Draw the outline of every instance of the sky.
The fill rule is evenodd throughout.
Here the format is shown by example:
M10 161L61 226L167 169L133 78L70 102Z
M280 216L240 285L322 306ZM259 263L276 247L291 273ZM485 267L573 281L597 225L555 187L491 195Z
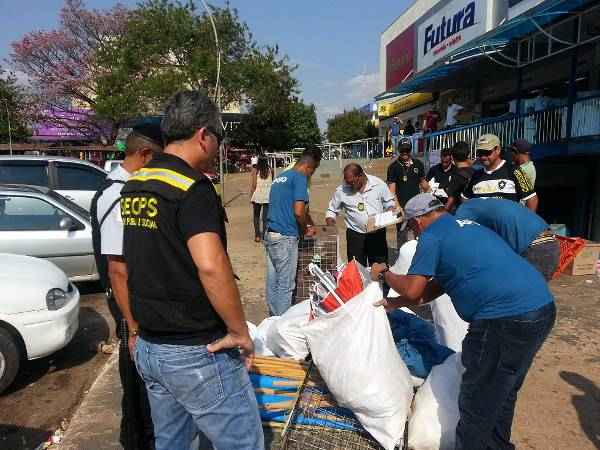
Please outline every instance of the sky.
M240 18L247 23L259 45L271 45L278 44L281 51L289 56L292 63L299 65L295 74L300 82L301 95L305 102L315 104L320 126L325 130L327 118L346 109L362 106L374 100L373 96L379 93L379 36L414 0L379 0L371 2L358 0L230 0L231 6L238 9ZM0 65L6 67L5 59L9 56L11 49L10 44L30 31L55 29L58 25L59 12L64 0L0 0ZM118 2L112 0L86 0L87 8L109 8ZM215 5L223 7L225 0L208 0ZM125 6L135 6L137 0L123 0Z

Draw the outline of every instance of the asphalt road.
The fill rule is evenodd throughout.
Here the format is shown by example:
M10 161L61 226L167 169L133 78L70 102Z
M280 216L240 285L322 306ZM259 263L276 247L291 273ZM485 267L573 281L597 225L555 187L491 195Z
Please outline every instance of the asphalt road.
M80 328L69 345L58 352L45 358L24 363L13 385L0 396L0 450L32 450L47 439L59 427L64 419L68 419L86 391L90 387L108 356L98 352L98 347L101 342L110 340L114 334L114 324L109 312L104 298L97 285L88 283L78 286L82 294L80 306Z

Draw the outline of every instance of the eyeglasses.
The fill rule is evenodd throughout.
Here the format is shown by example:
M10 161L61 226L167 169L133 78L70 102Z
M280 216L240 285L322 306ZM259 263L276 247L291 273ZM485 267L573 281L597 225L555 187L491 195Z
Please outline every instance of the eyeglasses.
M217 140L217 141L219 148L224 138L224 136L223 134L218 132L215 128L211 126L206 126L208 127L205 127L207 131L214 135Z
M476 150L476 156L479 157L489 157L492 153L495 150L489 150L480 149Z

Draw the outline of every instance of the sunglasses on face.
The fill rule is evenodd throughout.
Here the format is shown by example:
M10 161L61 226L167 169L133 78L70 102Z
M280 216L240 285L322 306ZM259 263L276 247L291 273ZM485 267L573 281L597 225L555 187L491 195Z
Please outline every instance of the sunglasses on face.
M479 157L489 157L493 152L493 150L486 150L480 149L476 151L476 156Z
M223 134L218 132L215 128L211 126L207 126L206 129L208 131L216 138L218 145L219 146L220 146L224 138L224 136Z

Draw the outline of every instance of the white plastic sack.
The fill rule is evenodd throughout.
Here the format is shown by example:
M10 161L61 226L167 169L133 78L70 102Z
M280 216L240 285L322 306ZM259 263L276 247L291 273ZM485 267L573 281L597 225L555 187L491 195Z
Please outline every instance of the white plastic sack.
M458 315L448 295L442 295L430 303L432 315L435 326L436 337L439 343L451 349L456 352L462 352L462 343L468 331L468 323L462 320Z
M255 349L255 353L262 356L275 356L267 347L265 341L266 331L270 326L273 322L279 318L279 316L275 316L264 319L258 327L250 322L246 322L248 327L250 336L253 341Z
M309 352L306 340L301 328L307 324L309 320L310 308L310 301L306 300L293 306L271 324L266 331L265 342L267 349L271 351L276 357L285 357L300 360L305 359Z
M383 294L378 283L372 281L362 293L331 313L319 317L309 322L303 329L306 336L313 359L323 379L339 405L351 409L362 425L385 449L390 450L403 439L406 421L413 395L412 379L408 370L396 349L385 310L381 307L374 307L373 303L381 299Z
M413 412L408 425L408 449L413 450L454 450L455 446L456 427L459 419L458 401L461 378L464 371L461 361L461 353L455 353L447 358L444 363L433 367L426 381L418 390L414 401Z

